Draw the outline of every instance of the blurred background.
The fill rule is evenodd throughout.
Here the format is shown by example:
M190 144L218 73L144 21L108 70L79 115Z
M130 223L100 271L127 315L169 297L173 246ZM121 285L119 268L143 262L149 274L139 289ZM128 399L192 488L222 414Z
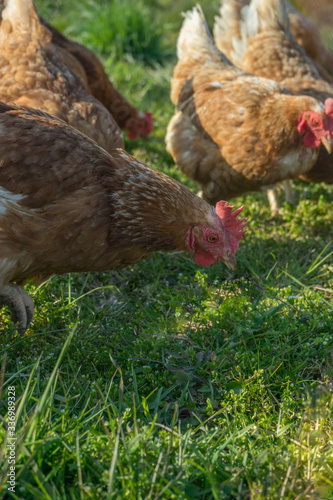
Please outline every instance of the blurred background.
M181 13L193 7L197 3L192 0L180 0L176 2L169 0L86 0L79 1L59 0L37 0L36 5L38 10L44 17L67 35L76 40L85 44L105 57L121 58L138 60L150 65L166 63L170 58L175 58L175 47L177 36L182 20ZM315 21L319 27L324 44L333 50L333 2L329 0L292 0L291 3L299 10ZM218 14L219 6L219 1L204 0L200 2L210 26L212 27L214 15Z

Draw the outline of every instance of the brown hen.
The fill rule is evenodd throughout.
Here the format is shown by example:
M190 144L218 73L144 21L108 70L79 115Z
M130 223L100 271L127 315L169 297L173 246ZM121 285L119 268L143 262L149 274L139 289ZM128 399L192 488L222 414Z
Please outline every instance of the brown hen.
M214 208L198 197L182 184L142 163L118 148L109 154L86 136L63 122L39 110L0 103L0 301L11 308L13 321L19 323L19 333L24 333L33 317L33 303L21 285L30 279L42 280L53 274L118 269L136 263L158 250L184 250L193 253L197 264L203 266L209 265L221 259L231 269L235 268L235 255L244 231L245 219L236 219L242 208L233 211L227 202L221 201Z
M212 204L221 198L226 199L252 191L261 190L282 180L296 177L310 169L317 159L320 144L324 141L328 148L332 145L333 121L326 116L323 104L309 96L294 96L284 87L273 81L253 76L234 66L214 45L201 11L197 8L187 13L178 40L178 61L171 84L171 99L178 109L169 124L166 138L167 148L183 172L201 184L204 198Z

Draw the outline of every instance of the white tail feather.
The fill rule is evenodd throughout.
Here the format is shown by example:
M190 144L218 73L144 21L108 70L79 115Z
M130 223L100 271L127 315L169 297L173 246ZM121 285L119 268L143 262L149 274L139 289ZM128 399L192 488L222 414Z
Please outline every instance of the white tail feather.
M216 22L214 28L214 34L216 43L220 50L225 51L235 65L241 66L243 57L244 57L249 39L257 35L262 32L273 30L281 30L291 36L287 7L284 0L222 0L222 5L220 9L220 17L216 17Z
M213 39L208 27L201 7L198 4L196 7L184 14L184 20L178 39L177 48L177 52L179 60L188 57L199 62L204 62L208 60L219 63L224 62L230 64L229 60L215 47Z
M214 33L214 37L217 47L229 57L234 64L240 66L246 50L246 36L243 36L245 33L242 16L242 7L247 4L248 0L222 0L222 4L219 13L220 15L215 17Z
M220 16L215 16L215 22L213 32L215 41L219 40L226 45L230 42L230 38L240 38L240 24L241 18L240 14L242 5L243 4L242 0L223 0L219 12ZM218 45L222 51L222 46Z
M242 10L243 24L245 28L247 38L250 38L262 32L272 30L281 30L285 32L289 32L289 19L286 5L284 0L251 0L250 5Z

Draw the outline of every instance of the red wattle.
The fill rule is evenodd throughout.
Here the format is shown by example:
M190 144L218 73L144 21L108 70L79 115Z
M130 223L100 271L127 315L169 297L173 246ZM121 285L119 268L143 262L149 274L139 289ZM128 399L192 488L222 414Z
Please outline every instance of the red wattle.
M195 254L195 263L200 266L208 266L212 264L216 263L220 260L209 253L204 251L196 251Z
M309 148L315 148L320 146L321 144L321 143L320 139L316 138L316 136L311 132L307 132L304 137L304 145Z

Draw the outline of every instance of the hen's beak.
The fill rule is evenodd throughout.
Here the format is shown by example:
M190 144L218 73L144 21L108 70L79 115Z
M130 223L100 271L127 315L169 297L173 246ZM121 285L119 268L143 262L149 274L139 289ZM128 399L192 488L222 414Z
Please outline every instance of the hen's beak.
M322 137L321 140L322 144L330 155L332 152L332 140L328 134L326 137Z
M235 256L230 253L230 255L227 251L226 255L220 257L222 261L226 266L229 270L234 271L236 268L236 261Z

